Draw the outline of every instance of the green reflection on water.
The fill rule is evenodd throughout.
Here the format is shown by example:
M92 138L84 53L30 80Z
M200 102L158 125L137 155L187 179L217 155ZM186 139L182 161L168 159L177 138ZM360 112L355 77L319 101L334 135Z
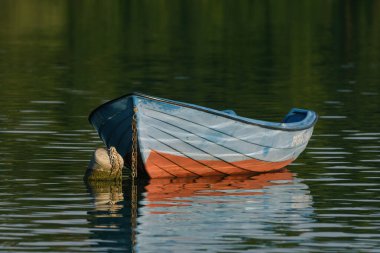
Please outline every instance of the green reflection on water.
M12 203L15 213L27 215L29 209L47 203L28 199L18 202L12 199L43 194L49 183L58 183L63 185L48 188L54 197L54 191L87 194L81 178L92 150L101 143L87 122L87 114L103 101L134 91L195 103L218 109L233 108L238 114L259 119L278 120L292 107L310 108L322 115L308 149L297 162L307 165L291 167L310 188L313 197L314 219L318 224L337 223L343 226L313 228L315 232L338 231L373 234L379 224L378 215L379 208L377 192L379 150L378 127L380 120L379 88L380 74L380 1L210 1L73 1L1 0L0 6L0 170L3 174L2 192L15 194L5 200ZM263 245L270 242L261 239L247 238L247 245ZM32 221L24 217L12 222L26 224ZM335 238L324 236L320 241L340 241ZM84 205L90 202L83 198L80 203ZM36 183L17 180L34 179ZM363 216L345 216L340 214L354 214ZM1 205L0 212L13 212L5 210ZM274 240L271 247L280 243ZM354 209L346 211L347 205Z

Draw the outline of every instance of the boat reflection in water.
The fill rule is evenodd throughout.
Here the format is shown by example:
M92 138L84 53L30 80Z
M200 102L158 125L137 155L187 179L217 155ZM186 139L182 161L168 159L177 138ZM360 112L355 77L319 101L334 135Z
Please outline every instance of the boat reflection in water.
M277 239L283 242L290 240L294 243L298 239L297 235L303 231L299 228L302 224L313 222L312 217L313 212L311 196L307 186L296 179L294 174L286 170L274 173L269 173L253 176L245 175L221 177L154 179L136 182L134 187L131 181L124 181L123 192L116 193L110 186L108 194L104 192L94 194L96 207L91 222L95 228L93 235L97 240L99 247L111 247L128 251L157 252L163 251L168 252L192 252L204 249L212 249L212 251L244 249L262 245L263 241L273 242Z
M293 175L285 169L284 171L275 173L266 173L254 176L250 175L238 175L222 177L205 177L195 178L157 179L151 179L150 183L145 188L147 192L146 196L147 206L151 208L181 206L189 206L193 202L201 201L205 199L199 197L214 197L208 202L223 203L235 200L231 198L226 199L216 197L237 196L244 196L263 195L263 187L268 187L279 183L284 184L290 183L293 179Z
M103 182L86 182L86 186L94 199L94 210L88 212L88 219L92 228L90 239L94 241L94 247L101 251L115 251L132 252L135 244L134 235L136 217L132 215L130 199L126 194L131 192L131 189L123 189L121 185L129 185L121 182L109 181L110 182L105 181Z
M252 176L205 177L201 178L153 179L145 187L145 193L139 213L137 232L137 248L143 252L155 252L158 248L170 252L194 252L199 250L224 251L241 250L249 248L261 247L268 242L272 244L277 240L286 243L289 239L293 244L298 240L302 242L300 226L313 221L312 197L307 186L296 179L294 174L285 169L275 173L269 173Z

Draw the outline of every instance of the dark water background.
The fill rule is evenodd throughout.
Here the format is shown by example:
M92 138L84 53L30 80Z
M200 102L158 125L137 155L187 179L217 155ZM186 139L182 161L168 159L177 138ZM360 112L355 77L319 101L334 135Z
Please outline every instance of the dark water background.
M380 1L336 1L330 0L290 1L95 1L1 0L0 5L0 252L90 252L94 251L185 252L205 251L210 252L380 252ZM100 103L133 91L194 103L217 109L234 108L240 115L265 120L279 120L292 107L313 109L321 115L308 149L284 172L255 177L221 178L138 182L136 190L127 179L122 185L85 185L82 176L94 149L102 144L87 120L88 113Z

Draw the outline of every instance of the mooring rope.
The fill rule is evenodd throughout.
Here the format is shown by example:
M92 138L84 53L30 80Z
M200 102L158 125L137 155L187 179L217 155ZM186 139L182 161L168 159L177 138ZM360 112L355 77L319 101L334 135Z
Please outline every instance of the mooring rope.
M111 174L113 174L115 170L120 170L122 167L123 162L120 159L117 152L115 147L111 146L108 150L108 154L110 159L111 169Z

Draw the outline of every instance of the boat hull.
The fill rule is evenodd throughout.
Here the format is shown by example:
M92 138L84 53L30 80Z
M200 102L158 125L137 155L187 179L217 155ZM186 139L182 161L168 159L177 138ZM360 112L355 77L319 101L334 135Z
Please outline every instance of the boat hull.
M90 116L90 122L94 125L103 141L108 147L115 146L119 153L125 157L128 165L132 143L131 117L135 114L139 155L139 171L153 178L210 176L215 175L227 175L268 172L281 169L295 160L305 148L312 134L314 124L316 119L307 119L311 123L300 128L288 128L295 123L281 125L252 120L202 107L169 100L160 99L143 95L131 95L114 100L96 109Z

